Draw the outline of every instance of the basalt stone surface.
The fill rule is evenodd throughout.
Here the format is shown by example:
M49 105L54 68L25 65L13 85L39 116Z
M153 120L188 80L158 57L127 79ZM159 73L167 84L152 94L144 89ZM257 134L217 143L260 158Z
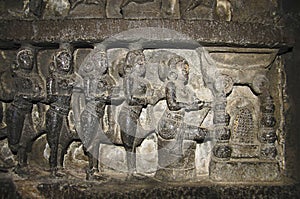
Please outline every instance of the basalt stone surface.
M272 185L262 184L251 184L247 185L241 184L233 184L229 185L221 184L214 184L203 180L196 183L172 183L168 184L163 182L159 182L152 179L144 177L143 182L137 185L138 180L134 179L130 181L119 180L113 179L101 182L89 182L78 180L54 180L50 181L45 179L30 180L32 179L11 181L10 178L5 178L1 173L1 191L0 196L4 198L21 198L21 196L28 198L36 197L51 198L119 198L180 198L184 197L193 198L259 198L299 198L299 185L295 184L292 182L276 183Z
M290 46L293 41L288 35L283 34L283 29L269 25L250 23L211 21L193 21L177 20L155 19L151 20L147 19L143 20L102 19L59 19L57 20L36 20L38 21L2 20L0 23L1 28L0 35L2 42L9 41L15 42L28 41L39 43L60 42L100 42L120 32L136 28L151 27L157 27L171 29L180 32L197 41L204 44L219 45L250 46L273 47ZM21 29L23 31L14 31L15 28Z
M293 14L283 15L285 2L278 0L249 1L245 0L82 0L34 0L18 1L2 0L0 4L0 189L0 198L108 198L295 198L299 198L299 185L297 181L298 141L295 101L298 69L290 56L290 52L295 45L293 53L297 53L296 36L299 17Z

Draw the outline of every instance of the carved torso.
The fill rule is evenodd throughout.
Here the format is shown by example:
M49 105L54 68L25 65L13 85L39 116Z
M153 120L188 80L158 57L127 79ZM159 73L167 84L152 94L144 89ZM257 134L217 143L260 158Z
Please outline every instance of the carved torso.
M37 74L33 73L26 73L19 71L15 71L13 74L13 78L15 82L15 92L14 99L12 105L13 105L21 109L27 111L31 111L33 102L40 100L43 96L43 92L42 81L41 77Z
M53 74L47 81L47 94L49 99L50 97L50 107L51 107L55 110L63 114L68 114L70 107L71 98L73 87L74 81L75 83L74 76L75 75L67 75Z

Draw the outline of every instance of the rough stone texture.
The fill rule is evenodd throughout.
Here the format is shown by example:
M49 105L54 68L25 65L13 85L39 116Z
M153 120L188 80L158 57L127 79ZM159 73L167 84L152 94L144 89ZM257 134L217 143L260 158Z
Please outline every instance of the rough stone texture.
M71 42L80 48L87 47L95 42L100 42L114 34L133 28L155 26L167 28L181 32L206 45L218 46L215 50L210 51L211 55L218 63L219 67L237 64L242 67L261 68L260 73L267 68L271 86L270 91L276 107L274 115L280 123L276 124L276 134L278 141L260 146L267 151L276 147L278 163L273 160L257 160L259 144L251 145L232 143L232 158L231 162L223 161L215 161L211 163L211 170L217 165L220 169L214 170L221 173L212 172L212 179L219 181L243 181L275 180L281 171L288 176L299 180L299 137L297 132L299 121L299 109L296 101L299 97L298 93L299 69L295 66L299 65L297 44L295 45L293 58L288 55L281 56L287 60L288 84L288 92L290 96L290 111L288 113L284 67L280 57L276 59L274 65L266 67L264 63L272 60L280 48L279 55L293 45L289 31L284 27L280 27L278 13L281 2L272 0L253 1L241 0L231 0L233 16L231 22L213 21L190 21L197 19L215 19L214 5L204 2L194 10L184 13L188 1L180 1L180 10L177 6L174 18L181 16L184 20L157 19L153 20L93 19L69 19L73 18L105 18L104 7L99 10L94 10L90 16L85 15L79 11L86 8L96 9L98 3L88 3L84 1L72 7L72 1L47 1L46 10L41 18L54 20L32 20L41 17L25 3L16 4L16 1L5 0L0 2L0 14L3 19L0 23L0 48L6 49L11 48L15 49L24 43L33 43L37 47L56 48L58 42ZM79 156L84 159L81 148L74 143L66 157L66 166L74 169L70 174L82 176L78 181L52 180L47 177L41 181L37 179L21 179L13 175L17 185L18 194L14 194L15 186L7 176L1 178L1 197L16 197L20 195L27 197L41 195L47 198L74 197L180 197L185 194L191 197L234 198L249 198L253 197L272 198L299 198L299 191L294 182L283 181L279 183L275 182L258 185L240 185L204 184L200 183L173 185L167 185L143 179L133 182L113 180L106 183L92 183L86 182L80 183L84 177L84 169L81 163L72 167L72 158ZM235 75L235 87L245 87L250 86L256 93L255 80L257 74L253 71L245 73L222 69L221 72ZM39 54L38 62L41 72L45 77L48 73L47 67L52 56L50 52L44 51ZM1 50L1 71L13 63L15 50L10 52ZM75 69L89 51L88 49L77 49L74 54L78 56L75 62ZM123 18L117 5L111 13L106 6L106 18ZM299 16L287 15L288 19L292 21L289 25L293 29L299 26ZM220 50L219 46L231 46L248 47L236 49L230 53L225 50ZM202 169L197 173L205 175L208 169L207 160L204 160ZM151 18L173 18L161 13L160 7L156 7L161 16L148 15ZM152 163L151 168L155 168L154 156L146 160L143 164ZM232 88L234 81L230 81L227 92L238 92ZM237 93L251 93L250 88L243 88ZM232 160L238 157L251 158L244 161L237 161ZM140 18L145 16L134 14L126 18ZM293 118L284 120L285 113L288 117L291 111ZM151 142L148 146L154 150L156 144ZM252 129L255 135L261 136L261 132ZM258 119L253 118L255 125L259 125ZM41 156L40 151L32 154L34 156ZM150 168L141 165L140 171ZM140 153L147 152L147 144L145 149L141 149ZM125 167L124 160L119 167ZM253 153L247 147L254 148ZM135 5L136 9L144 6ZM234 107L236 99L232 99ZM25 187L32 184L33 188ZM57 2L58 7L52 6ZM197 158L204 158L205 154ZM197 167L202 164L196 162ZM248 66L251 60L252 66ZM241 136L235 140L241 140ZM40 147L34 145L34 149ZM109 151L115 151L115 147ZM81 169L76 170L77 165ZM23 18L27 20L16 20ZM7 154L5 150L2 155ZM34 144L39 145L39 141ZM23 31L14 31L18 29ZM258 103L257 99L253 100ZM248 122L247 126L251 126Z
M243 46L268 47L277 48L291 46L292 40L284 35L281 28L277 28L273 26L267 25L248 23L209 21L195 21L173 20L133 20L111 19L79 19L75 20L69 19L65 20L30 21L8 21L4 20L0 22L0 42L0 46L8 45L7 41L13 41L13 43L28 41L40 43L57 42L82 42L86 43L95 42L100 42L116 34L130 29L146 27L157 27L170 29L180 32L197 41L203 44L220 45L224 44L233 46ZM22 31L14 31L15 28L22 29Z
M10 180L9 176L1 174L0 187L0 197L5 198L21 198L21 195L28 198L36 197L51 198L181 198L185 197L192 198L220 198L224 199L229 198L293 198L299 198L299 188L292 182L287 181L283 183L277 183L273 185L267 185L258 183L245 185L241 184L234 184L230 185L220 184L213 184L204 180L196 183L175 183L169 184L152 180L151 178L145 178L142 184L135 180L129 181L125 181L113 179L101 183L97 182L88 182L80 180L61 180L55 179L51 181L46 181L42 179L35 181L30 179L24 180L18 180L14 182ZM33 191L24 195L26 189ZM17 186L19 190L15 190Z
M280 175L279 166L277 162L267 162L248 160L224 161L220 161L212 159L210 163L210 179L221 182L229 182L227 181L236 182L244 182L275 181L279 179Z

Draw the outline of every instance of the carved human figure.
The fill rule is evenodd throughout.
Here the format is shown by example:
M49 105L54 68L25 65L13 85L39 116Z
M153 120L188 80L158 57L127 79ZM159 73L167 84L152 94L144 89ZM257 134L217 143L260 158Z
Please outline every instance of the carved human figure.
M24 47L19 50L17 54L17 67L13 70L9 81L7 78L7 82L13 85L6 85L5 88L7 89L11 89L14 91L7 91L13 96L12 103L8 107L6 111L7 131L8 143L10 148L12 152L18 156L18 164L15 170L16 173L21 174L27 174L27 154L31 149L32 141L33 141L35 132L33 128L32 114L33 104L38 102L43 99L43 82L41 78L37 72L35 68L35 62L36 56L34 50L30 47Z
M132 50L127 53L125 62L124 67L124 73L123 84L126 101L123 104L119 113L118 118L118 122L120 126L121 137L126 153L129 176L131 176L136 173L136 146L138 146L146 133L142 129L138 121L142 110L149 103L151 96L151 88L149 82L144 78L146 73L145 62L145 56L142 50Z
M107 72L108 70L107 55L105 50L101 49L92 55L89 61L84 66L82 75L83 81L83 88L85 99L86 104L85 108L81 114L81 129L82 141L84 145L84 150L88 157L89 162L89 166L87 170L87 180L97 179L98 176L95 176L94 173L98 171L98 165L99 151L100 143L105 141L101 135L104 135L103 128L103 117L105 113L105 109L106 105L111 104L118 105L122 102L124 97L113 96L113 89L115 85L115 81Z
M49 161L51 173L52 176L60 176L63 174L57 171L63 166L64 155L66 152L68 146L74 137L70 131L68 120L68 115L70 110L70 106L72 91L75 84L75 76L73 71L72 54L68 46L60 48L54 57L54 69L47 78L46 86L47 88L47 99L50 107L46 113L46 126L47 140L51 150L50 153Z
M158 125L158 133L162 138L167 140L176 138L176 141L170 152L179 155L183 155L182 146L184 139L189 140L197 140L199 141L204 140L208 133L207 130L198 126L194 126L184 123L184 116L186 112L199 110L205 107L210 107L210 103L207 103L198 99L193 91L187 86L189 78L189 66L186 60L180 56L176 55L168 61L168 68L162 72L162 70L159 71L161 79L165 81L165 77L167 80L165 90L166 99L167 103L167 108L162 117ZM167 75L163 75L162 73L167 73Z

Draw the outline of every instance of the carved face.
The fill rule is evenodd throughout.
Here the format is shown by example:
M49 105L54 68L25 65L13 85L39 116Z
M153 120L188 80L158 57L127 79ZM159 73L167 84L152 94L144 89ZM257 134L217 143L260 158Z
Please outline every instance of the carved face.
M124 70L126 74L130 73L134 71L138 76L142 77L144 76L146 72L145 63L145 56L141 50L134 50L136 51L131 51L127 54L126 61L126 65L124 69Z
M104 52L100 52L98 56L97 55L97 60L96 58L94 62L96 65L96 67L95 67L97 71L101 74L105 74L108 68L107 57L106 53Z
M26 49L25 50L21 50L17 55L17 60L18 66L22 69L28 70L32 70L33 66L33 56L34 58L32 50Z
M185 85L188 83L189 77L189 67L188 63L184 60L181 61L176 64L176 68L178 72L178 79L183 81Z
M56 66L59 71L68 72L71 70L72 66L71 64L72 56L69 52L65 51L62 51L58 53L55 59Z
M85 64L83 70L84 68L84 72L88 73L93 71L95 67L94 68L94 64L92 60L90 60Z
M142 56L137 57L137 59L134 70L136 71L137 75L141 77L145 76L146 70L145 63L145 59L144 55Z

